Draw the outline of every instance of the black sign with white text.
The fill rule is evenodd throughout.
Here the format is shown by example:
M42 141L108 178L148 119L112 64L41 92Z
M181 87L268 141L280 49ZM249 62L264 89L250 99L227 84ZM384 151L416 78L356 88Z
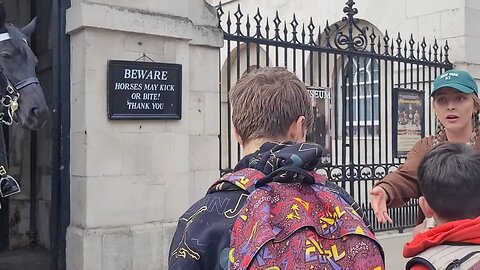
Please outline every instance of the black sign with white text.
M107 98L107 112L109 119L181 119L181 80L182 66L179 64L172 64L147 62L110 60L108 63L107 88L108 93Z

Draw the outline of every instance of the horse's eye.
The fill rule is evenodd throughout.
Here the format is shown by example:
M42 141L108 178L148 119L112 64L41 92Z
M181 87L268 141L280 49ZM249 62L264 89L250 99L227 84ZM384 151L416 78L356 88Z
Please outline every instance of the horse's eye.
M12 55L8 52L0 52L0 56L6 58L8 58Z

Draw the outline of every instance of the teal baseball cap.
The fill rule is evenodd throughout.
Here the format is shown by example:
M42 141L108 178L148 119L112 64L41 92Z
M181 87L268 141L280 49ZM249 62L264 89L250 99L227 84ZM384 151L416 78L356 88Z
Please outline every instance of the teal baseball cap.
M430 95L431 97L434 96L436 91L446 87L450 87L459 91L466 94L478 94L478 90L477 83L473 77L468 72L461 70L448 70L437 77L433 83L433 89Z
M439 89L448 87L453 88L457 90L466 94L478 94L478 89L476 81L474 79L468 72L459 70L450 70L443 73L437 77L434 81L434 87L430 96L434 96L435 92Z

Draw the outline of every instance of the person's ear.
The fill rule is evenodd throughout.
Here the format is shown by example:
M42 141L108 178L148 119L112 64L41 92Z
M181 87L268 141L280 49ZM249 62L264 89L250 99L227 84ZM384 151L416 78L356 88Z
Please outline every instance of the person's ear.
M419 205L426 217L429 218L433 217L434 213L433 209L430 206L424 196L421 196L419 199Z
M290 139L298 143L300 142L304 142L306 139L306 130L305 123L306 119L305 116L299 116L292 124L289 129L289 139Z
M233 131L235 138L239 144L243 146L243 142L241 137L237 131L235 127L233 127Z

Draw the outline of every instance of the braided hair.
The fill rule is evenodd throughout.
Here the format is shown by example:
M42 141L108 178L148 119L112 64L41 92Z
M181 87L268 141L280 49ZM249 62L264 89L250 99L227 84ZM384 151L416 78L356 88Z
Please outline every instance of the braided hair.
M476 142L478 138L480 129L480 100L478 96L474 94L472 94L472 99L473 97L474 104L476 111L472 116L472 134L470 140L468 144L469 145L473 146ZM440 143L448 140L446 136L445 128L441 122L440 122L437 117L436 124L436 128L434 138L434 142L433 144L434 146Z

